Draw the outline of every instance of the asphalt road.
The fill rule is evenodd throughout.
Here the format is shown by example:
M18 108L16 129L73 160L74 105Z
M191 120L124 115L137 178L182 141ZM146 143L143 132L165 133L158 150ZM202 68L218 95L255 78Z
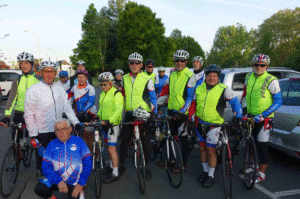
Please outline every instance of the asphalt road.
M224 198L221 168L216 169L215 176L216 183L211 188L204 188L197 180L202 170L200 158L199 148L194 148L188 160L188 169L184 174L183 182L181 187L176 189L172 187L168 180L167 174L163 169L156 166L156 161L150 162L149 166L152 172L153 176L151 180L146 182L146 192L143 196L139 190L139 186L136 172L133 164L133 160L130 156L126 160L126 172L120 178L120 180L109 185L103 184L102 194L102 198L192 198L198 198L208 199L213 198L220 199ZM292 158L281 152L274 149L270 149L270 159L269 166L266 172L266 181L256 185L253 190L247 190L244 184L240 171L243 165L243 156L236 156L234 164L235 175L233 179L233 198L252 199L252 198L259 199L273 198L292 199L300 198L300 160ZM33 199L38 199L33 190L37 182L34 171L35 161L32 161L30 168L26 169L21 166L16 187L13 194L10 198ZM9 146L10 135L8 130L1 127L0 140L0 160L1 162L5 149ZM85 187L85 199L91 199L95 198L93 176L91 175L87 185ZM66 199L67 195L56 192L54 194L60 199ZM96 103L98 101L101 90L96 88ZM4 105L0 105L0 114L4 114Z

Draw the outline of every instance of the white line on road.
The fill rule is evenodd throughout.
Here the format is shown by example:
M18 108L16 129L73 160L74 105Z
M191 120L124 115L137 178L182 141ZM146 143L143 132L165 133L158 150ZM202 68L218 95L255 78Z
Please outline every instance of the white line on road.
M270 198L275 199L280 199L278 198L280 197L275 194L271 192L265 188L258 184L256 184L253 186L262 192L270 197ZM240 178L244 179L244 175L239 175Z
M300 189L295 189L297 190L282 191L278 192L274 192L275 195L277 195L277 197L284 196L295 195L300 194Z

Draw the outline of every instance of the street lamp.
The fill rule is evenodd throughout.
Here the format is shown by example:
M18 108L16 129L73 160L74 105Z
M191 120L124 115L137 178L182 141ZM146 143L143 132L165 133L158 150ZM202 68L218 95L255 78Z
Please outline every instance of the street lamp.
M38 60L39 65L40 63L40 55L39 42L39 38L37 34L31 31L24 30L26 31L23 32L30 32L36 35L37 36L38 46L38 58L39 56Z
M49 57L49 61L51 61L50 56L48 55L45 56L48 57Z
M4 36L0 38L1 39L5 38L9 36L9 34L5 34Z
M57 61L57 53L52 49L47 49L52 51L55 52L56 56L56 63Z

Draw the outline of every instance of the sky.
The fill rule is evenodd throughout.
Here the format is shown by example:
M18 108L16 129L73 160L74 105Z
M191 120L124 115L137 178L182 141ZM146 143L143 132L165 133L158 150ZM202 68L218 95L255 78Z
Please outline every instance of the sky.
M15 61L18 54L24 51L32 53L35 58L41 57L45 60L51 59L51 61L60 60L67 60L69 63L69 56L73 54L72 49L76 48L78 42L81 38L81 23L89 5L93 2L98 12L104 6L108 6L108 0L95 1L77 0L19 0L1 0L0 5L8 4L0 9L0 53L4 53L4 57L0 58L1 61L6 57L5 62L11 61ZM300 0L253 0L251 1L239 0L152 0L136 0L137 4L142 4L149 7L155 13L157 18L161 18L165 28L165 36L170 36L171 31L177 28L182 31L182 35L193 37L200 45L205 52L209 52L213 44L215 34L219 27L233 25L239 23L246 26L248 30L255 29L267 19L280 10L288 8L294 10L296 6L300 7ZM6 34L10 35L5 38L1 38Z

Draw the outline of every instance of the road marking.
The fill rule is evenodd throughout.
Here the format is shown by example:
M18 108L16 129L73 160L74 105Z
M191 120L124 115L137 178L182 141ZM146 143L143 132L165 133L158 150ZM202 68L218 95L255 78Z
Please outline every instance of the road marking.
M275 194L271 192L265 188L258 184L256 184L253 186L262 192L270 197L270 198L275 199L280 199L278 198L280 197ZM244 179L244 175L239 175L240 178Z
M282 191L278 192L274 192L274 194L278 196L278 197L283 196L295 195L300 194L300 189L295 189L297 190Z

